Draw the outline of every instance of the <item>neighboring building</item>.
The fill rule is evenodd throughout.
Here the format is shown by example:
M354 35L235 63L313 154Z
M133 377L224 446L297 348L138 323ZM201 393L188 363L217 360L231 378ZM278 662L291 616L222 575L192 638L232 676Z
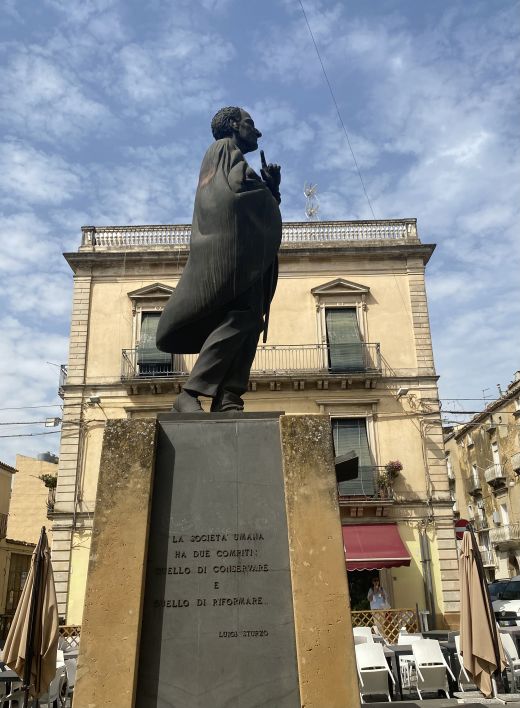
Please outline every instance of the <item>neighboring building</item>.
M7 532L9 537L20 539L32 543L37 544L43 526L48 526L48 511L53 509L55 490L47 487L41 477L50 480L57 477L58 469L58 458L50 453L42 453L35 458L22 455L16 455L16 474L14 478L12 488ZM50 545L52 545L52 537L49 530L48 535Z
M435 246L420 243L414 218L390 221L285 223L280 258L280 278L271 311L268 344L259 347L250 378L250 390L246 396L246 410L283 410L288 413L329 415L337 454L356 448L360 458L360 478L339 485L353 608L364 606L371 576L378 571L395 607L426 608L437 614L438 624L458 622L458 576L453 514L444 455L436 375L434 367L424 279L425 267ZM53 514L53 558L60 611L69 625L81 623L93 515L104 425L107 418L148 417L169 409L193 362L194 355L168 357L155 349L155 330L160 312L177 282L188 255L190 226L84 227L79 251L64 255L75 274L68 373L60 385L64 406L57 495ZM404 467L394 480L385 479L385 464L398 459Z
M461 518L471 520L478 535L484 564L489 579L512 577L520 573L520 372L516 372L514 380L503 394L465 424L447 432L445 439L446 458L456 511Z
M9 510L12 480L17 470L4 463L0 462L0 640L5 639L9 625L16 609L23 585L29 569L31 557L34 548L34 544L23 541L7 538L9 525Z

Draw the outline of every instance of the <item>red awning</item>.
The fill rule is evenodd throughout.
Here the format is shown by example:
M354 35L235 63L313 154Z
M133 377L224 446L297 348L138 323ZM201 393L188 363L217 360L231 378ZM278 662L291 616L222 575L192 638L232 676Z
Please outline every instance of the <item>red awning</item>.
M362 525L355 524L342 526L347 570L377 570L377 569L410 565L411 558L402 541L396 524L380 524Z

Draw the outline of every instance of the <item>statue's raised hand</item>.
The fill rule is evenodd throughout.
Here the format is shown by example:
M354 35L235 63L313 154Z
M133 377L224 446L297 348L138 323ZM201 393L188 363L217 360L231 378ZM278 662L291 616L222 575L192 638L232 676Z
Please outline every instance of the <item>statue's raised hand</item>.
M263 180L268 187L275 198L280 202L280 196L279 187L281 180L281 170L280 165L269 163L271 164L266 163L265 155L263 150L260 151L261 163L261 175Z

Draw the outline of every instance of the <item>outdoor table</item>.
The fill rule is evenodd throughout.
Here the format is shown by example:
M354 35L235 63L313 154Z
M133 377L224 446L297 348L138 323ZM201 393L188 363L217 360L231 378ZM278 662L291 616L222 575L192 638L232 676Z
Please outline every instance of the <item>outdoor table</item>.
M436 639L441 642L442 641L448 641L448 636L451 630L429 630L421 632L425 639Z
M396 680L397 696L399 702L403 700L402 684L399 660L399 656L412 655L412 645L397 644L388 645L385 651L385 656L389 656L391 659L392 667L392 671ZM386 653L390 651L390 655Z
M9 694L12 689L12 682L21 681L20 677L18 675L15 671L9 669L5 669L0 671L0 682L6 683L6 693Z

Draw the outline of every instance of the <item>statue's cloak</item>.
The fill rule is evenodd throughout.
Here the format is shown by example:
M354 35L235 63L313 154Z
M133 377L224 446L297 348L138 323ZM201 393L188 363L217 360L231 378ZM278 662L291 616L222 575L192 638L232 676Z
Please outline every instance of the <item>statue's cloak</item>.
M228 137L214 142L203 159L195 201L188 260L179 282L162 313L157 330L157 345L160 350L173 353L198 353L205 340L221 321L232 300L246 291L261 278L264 283L264 314L267 310L276 285L277 269L277 255L281 240L282 224L278 203L262 180L247 163L242 153Z

